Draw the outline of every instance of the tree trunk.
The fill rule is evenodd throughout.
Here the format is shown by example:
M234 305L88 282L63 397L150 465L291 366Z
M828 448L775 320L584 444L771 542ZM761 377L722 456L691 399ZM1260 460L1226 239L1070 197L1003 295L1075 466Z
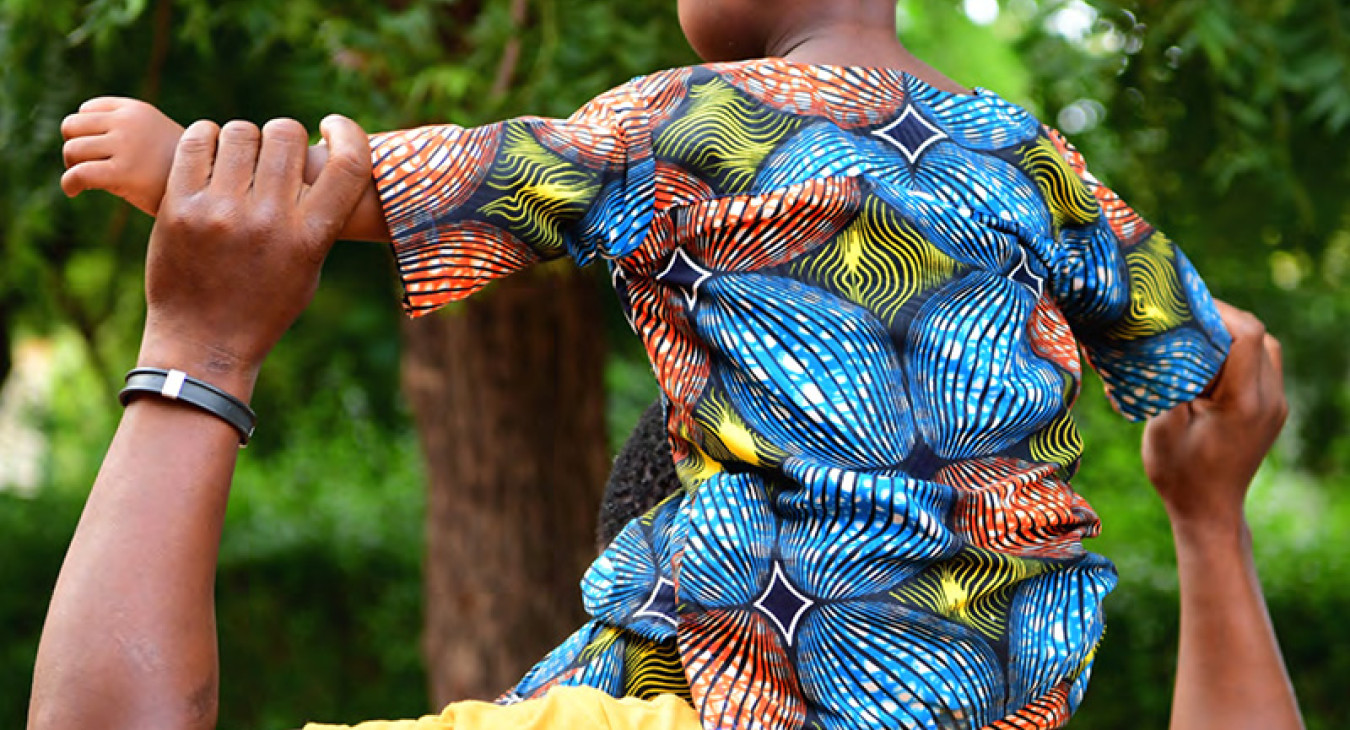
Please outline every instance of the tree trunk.
M431 696L437 707L455 699L493 699L514 684L531 665L579 626L583 618L577 581L594 555L594 515L608 469L602 371L606 347L594 280L576 271L545 266L510 278L451 310L407 323L404 334L403 384L418 427L428 474L424 644Z

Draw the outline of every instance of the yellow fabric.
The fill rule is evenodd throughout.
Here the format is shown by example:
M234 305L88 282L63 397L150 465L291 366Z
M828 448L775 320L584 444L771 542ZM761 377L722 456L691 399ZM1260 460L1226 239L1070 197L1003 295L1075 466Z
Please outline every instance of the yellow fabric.
M353 730L656 730L696 730L700 727L697 713L690 705L675 695L662 695L653 700L641 700L634 698L615 698L594 688L565 686L554 688L542 697L504 706L475 701L451 703L440 715L430 715L413 720L372 721L353 726L328 725L309 723L304 730L335 730L349 727Z

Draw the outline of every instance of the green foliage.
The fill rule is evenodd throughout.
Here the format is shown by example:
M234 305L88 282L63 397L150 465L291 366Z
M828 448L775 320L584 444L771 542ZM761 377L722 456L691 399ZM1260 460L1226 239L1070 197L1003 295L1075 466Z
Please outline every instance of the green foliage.
M1333 0L1267 2L1263 0L1187 1L1140 9L1132 2L1102 0L1093 3L1100 15L1087 36L1076 45L1052 33L1023 39L1034 74L1043 79L1041 105L1052 121L1073 105L1096 104L1100 118L1076 139L1097 171L1144 215L1182 244L1220 296L1257 313L1282 339L1298 405L1299 463L1324 475L1343 473L1350 464L1349 351L1343 345L1343 324L1350 302L1345 262L1350 239L1350 124L1350 42L1350 5ZM1076 69L1068 62L1076 56L1100 59Z
M1178 637L1178 585L1169 524L1161 503L1141 473L1138 449L1142 426L1127 423L1108 406L1095 376L1089 376L1076 411L1087 446L1083 467L1074 480L1075 487L1091 504L1103 522L1102 536L1088 543L1088 548L1109 557L1117 566L1121 584L1106 601L1107 633L1094 664L1092 684L1072 726L1077 729L1167 727ZM1258 476L1248 500L1248 519L1269 609L1309 728L1338 728L1350 707L1340 687L1350 668L1350 658L1336 648L1348 637L1338 618L1347 603L1342 577L1350 573L1350 555L1344 549L1344 536L1350 525L1350 501L1344 489L1347 482L1317 483L1288 468L1288 459L1278 452Z
M415 433L408 429L381 428L368 419L355 418L324 401L293 420L285 448L261 459L246 454L237 469L222 547L217 587L222 671L221 728L287 728L309 719L334 722L384 716L417 716L427 712L426 683L417 637L421 626L421 581L423 482Z
M374 717L412 717L428 711L419 651L422 491L414 434L335 413L337 401L317 401L295 416L284 448L267 455L243 451L231 503L217 584L222 660L222 727L257 730L293 727L308 719L345 722ZM1075 482L1104 519L1104 534L1091 547L1111 557L1120 569L1121 585L1108 600L1108 634L1094 668L1094 681L1073 727L1089 730L1165 727L1177 636L1175 575L1166 518L1138 469L1137 427L1124 428L1091 381L1079 409L1090 456ZM1262 475L1252 499L1251 519L1268 600L1311 729L1331 729L1349 711L1342 687L1350 659L1337 648L1350 642L1342 580L1350 568L1342 537L1350 528L1350 484L1330 491L1273 468ZM0 495L0 640L0 726L21 727L38 633L55 577L92 475L69 469L67 483L51 486L32 500ZM94 405L91 399L57 416L62 427Z
M8 727L24 727L34 659L42 625L58 571L73 532L82 502L62 494L44 493L31 500L0 493L0 570L0 617L0 723Z
M0 725L21 724L37 630L79 507L116 419L110 392L132 359L140 325L141 261L149 220L101 193L66 202L59 190L59 120L90 95L124 94L151 98L177 119L293 116L313 129L327 111L346 112L373 130L448 119L470 125L524 112L563 117L591 96L638 73L694 60L679 33L673 3L530 1L525 18L512 18L509 0L410 0L393 4L190 0L0 0L0 343L20 333L58 333L58 379L46 425L52 439L47 488L33 501L0 498ZM1183 245L1218 293L1264 317L1286 343L1298 431L1253 497L1259 559L1289 663L1313 728L1330 727L1349 714L1342 687L1350 659L1332 649L1350 642L1343 620L1350 503L1337 488L1349 485L1350 350L1340 342L1350 311L1350 200L1345 194L1350 160L1350 6L1339 0L1191 0L1140 7L1126 0L1091 0L1095 14L1080 34L1064 32L1063 13L1082 13L1082 4L1057 0L1006 0L992 25L971 23L952 0L903 0L898 7L903 39L922 57L963 83L990 87L1070 131L1100 176ZM421 493L414 437L398 404L398 297L387 255L375 246L342 245L331 256L317 300L266 366L255 401L261 417L260 435L241 460L219 573L225 727L288 728L308 717L340 721L427 711L418 651ZM1118 562L1123 582L1108 604L1111 627L1077 728L1163 727L1175 644L1175 578L1166 521L1138 470L1138 430L1112 415L1089 383L1081 412L1089 447L1077 484L1105 520L1096 548ZM615 443L655 394L644 358L616 311L605 322L618 352L607 371Z
M421 624L422 478L415 434L408 428L391 429L338 411L340 401L320 401L293 416L284 447L264 456L251 448L242 453L233 488L216 584L222 672L221 728L294 728L307 719L338 721L381 716L416 716L427 712L426 685L417 639ZM0 494L0 655L0 726L22 728L39 632L56 576L107 437L109 417L102 432L83 441L90 455L61 469L62 481L49 484L31 500ZM85 393L50 413L55 428L75 430L82 413L108 412L106 405Z

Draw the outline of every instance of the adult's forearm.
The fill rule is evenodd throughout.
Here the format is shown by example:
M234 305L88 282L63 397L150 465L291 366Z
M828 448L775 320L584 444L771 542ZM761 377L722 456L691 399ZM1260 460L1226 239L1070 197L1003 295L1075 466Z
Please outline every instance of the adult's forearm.
M202 410L151 395L129 404L92 490L59 577L39 647L29 719L29 730L196 730L215 726L218 697L218 671L213 589L217 556L239 436L230 424ZM330 116L320 125L331 157L307 189L302 181L308 133L294 120L273 120L261 129L237 120L219 128L211 122L195 122L180 136L147 251L146 276L147 316L138 365L179 369L248 402L263 359L312 298L322 261L372 175L366 134L350 120Z
M184 405L145 396L128 406L90 495L58 580L39 647L29 717L29 730L74 730L86 728L183 730L215 727L217 696L217 654L213 588L217 553L237 447L237 433L220 419Z
M1302 728L1302 722L1268 614L1252 556L1250 532L1241 519L1209 522L1173 521L1181 594L1181 621L1176 684L1171 726L1175 730L1225 729L1282 730Z

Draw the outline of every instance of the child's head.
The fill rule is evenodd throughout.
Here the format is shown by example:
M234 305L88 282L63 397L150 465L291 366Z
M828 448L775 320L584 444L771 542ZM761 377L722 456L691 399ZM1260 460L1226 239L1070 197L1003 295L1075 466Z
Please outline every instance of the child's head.
M626 441L616 459L602 500L597 533L598 547L604 549L632 518L639 517L680 487L666 432L666 419L659 400L649 406Z
M681 26L687 40L700 57L709 62L731 61L770 56L782 56L800 43L821 32L859 25L893 27L895 8L894 0L678 0L678 7Z

